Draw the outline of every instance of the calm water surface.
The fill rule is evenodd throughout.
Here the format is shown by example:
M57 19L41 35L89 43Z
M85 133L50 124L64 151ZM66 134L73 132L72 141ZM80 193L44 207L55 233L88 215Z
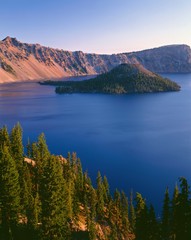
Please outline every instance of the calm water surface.
M82 161L84 170L87 169L91 177L95 180L98 170L107 176L112 190L116 188L123 189L128 195L131 189L139 192L156 206L161 206L165 189L168 185L172 190L179 176L184 176L191 182L191 74L166 75L183 86L181 92L150 94L117 95L87 94L57 95L54 92L54 87L48 86L41 86L36 83L28 83L6 84L0 85L0 126L6 124L10 130L17 121L21 123L24 130L24 140L26 143L28 136L32 140L36 140L37 136L42 132L46 133L47 142L52 153L67 155L68 151L76 151Z

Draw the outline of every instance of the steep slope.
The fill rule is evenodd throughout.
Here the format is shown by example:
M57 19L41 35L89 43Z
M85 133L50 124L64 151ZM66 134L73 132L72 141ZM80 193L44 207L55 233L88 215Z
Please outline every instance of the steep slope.
M0 83L5 82L13 81L34 80L55 78L61 78L65 76L71 76L99 74L109 71L114 67L122 63L129 63L136 64L141 63L146 68L155 72L191 72L191 51L189 46L183 45L172 45L138 52L107 55L91 54L87 54L80 51L72 52L42 46L38 44L29 44L20 42L15 38L8 37L1 41L0 42Z
M68 82L64 81L65 82L57 81L59 82L49 81L43 84L47 84L58 85L56 92L60 94L63 93L111 93L118 94L137 93L154 92L175 91L179 91L180 87L175 83L158 75L153 73L146 69L140 64L121 64L113 69L107 73L102 74L98 76L93 79L81 81L72 81Z
M170 46L166 46L138 52L135 53L136 57L140 62L142 64L148 69L155 72L162 73L184 73L191 72L191 50L189 46L185 45L168 45Z

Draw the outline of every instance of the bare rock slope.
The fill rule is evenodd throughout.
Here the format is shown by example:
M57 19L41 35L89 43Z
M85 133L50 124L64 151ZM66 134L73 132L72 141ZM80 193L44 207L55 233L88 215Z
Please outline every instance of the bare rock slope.
M66 76L92 75L106 72L118 65L124 63L141 64L146 68L152 71L161 73L166 72L191 72L191 50L189 46L185 45L171 45L153 49L136 52L115 54L110 55L90 54L84 53L80 51L73 52L45 47L38 44L29 44L20 42L15 38L8 37L1 41L0 42L0 83L14 81L36 80L49 79L57 79Z

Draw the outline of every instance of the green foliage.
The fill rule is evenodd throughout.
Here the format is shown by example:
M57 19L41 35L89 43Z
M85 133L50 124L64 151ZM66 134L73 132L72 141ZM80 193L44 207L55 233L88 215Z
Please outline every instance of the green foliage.
M190 188L186 179L182 177L179 180L179 187L176 185L173 196L171 201L168 188L165 193L162 212L161 219L156 219L155 212L153 206L148 207L145 200L140 193L136 193L135 203L131 192L129 204L125 193L117 190L111 195L108 181L106 177L102 178L100 171L97 176L96 187L93 186L90 178L87 172L83 172L81 162L76 153L68 154L67 160L61 156L51 155L47 146L44 134L41 134L36 142L31 143L28 140L27 149L27 158L31 158L33 162L23 162L23 158L24 153L22 141L22 131L21 127L18 123L9 134L6 127L0 128L0 239L7 240L20 240L28 238L32 240L77 239L114 239L159 240L191 240L191 205ZM82 231L78 225L84 223L85 231Z
M161 230L162 236L164 240L169 239L170 235L170 203L169 192L168 187L165 192L164 203L163 201L162 217L162 222L161 226L162 228Z
M9 134L6 126L4 126L4 127L0 129L0 146L1 148L6 147L4 146L10 147L11 143L10 144Z
M186 179L182 177L179 179L180 185L180 192L178 196L176 209L177 219L176 218L178 227L175 231L176 238L177 240L184 239L191 239L191 228L190 230L191 222L191 209L189 196L190 196L189 186Z
M131 190L130 201L130 205L129 216L130 226L133 232L135 231L136 216L135 211L133 200L133 193Z
M121 197L121 214L123 229L124 233L127 234L129 230L130 226L129 222L129 218L128 213L129 209L128 200L124 192L122 190Z
M103 219L104 213L104 191L102 182L102 178L100 172L98 172L97 177L97 208L96 210L98 219L101 220Z
M145 201L140 193L137 193L136 196L136 219L135 228L136 240L142 240L146 239L147 235L147 225L148 217L147 219L148 210Z
M60 161L55 157L51 157L47 160L47 164L43 168L43 170L39 188L40 197L42 205L42 235L44 239L52 239L50 240L56 239L60 240L68 237L69 233L69 230L67 222L67 203L65 202L66 196L66 188Z
M178 198L179 194L179 189L177 184L176 184L173 195L172 204L172 210L171 223L170 221L172 235L175 239L176 233L177 228L178 230L178 206L179 202Z
M11 239L14 234L14 232L18 223L18 219L20 210L20 192L19 177L15 162L11 156L9 152L8 146L4 146L4 147L0 149L0 204L1 212L0 210L2 225L2 232L3 238L1 239Z
M24 154L24 150L22 140L22 129L19 123L13 127L13 128L10 135L11 147L11 154L13 158L17 161L16 165L18 169L19 173L20 174L22 170L23 166Z

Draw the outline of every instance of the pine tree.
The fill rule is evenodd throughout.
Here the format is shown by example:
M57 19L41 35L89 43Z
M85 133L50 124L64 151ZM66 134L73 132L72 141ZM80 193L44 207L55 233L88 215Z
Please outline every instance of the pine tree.
M176 232L178 228L178 207L179 201L178 203L179 189L177 183L176 185L173 193L172 206L172 212L171 221L170 226L171 224L172 238L175 239L176 239Z
M41 133L38 138L37 145L37 150L38 148L37 152L36 161L37 165L41 168L41 166L43 163L44 162L49 159L50 155L50 153L48 149L47 142L46 144L46 139L44 133Z
M27 219L27 225L29 230L33 230L37 229L38 224L40 221L39 222L40 208L40 201L38 192L34 191L33 187L34 187L32 182L31 173L29 167L31 167L26 164L24 164L24 190L23 192L25 193L24 197L25 201L24 203Z
M121 197L121 210L122 224L123 232L126 236L128 234L129 230L129 225L128 212L129 208L128 204L128 200L124 192L122 190Z
M99 221L100 220L102 220L104 216L104 195L103 191L102 178L100 172L98 172L97 179L97 212L96 210Z
M23 193L23 203L22 201L23 205L23 206L25 210L25 215L30 204L32 195L32 182L30 172L27 164L25 163L24 162L23 169L23 173L22 171L23 179L23 186L22 186L23 188L21 192Z
M26 148L26 154L28 158L33 158L32 155L32 146L29 138L28 137Z
M19 176L21 176L23 172L24 153L24 150L22 140L22 129L19 123L13 127L13 128L10 135L11 149L11 154L13 158L16 162L16 164L19 174ZM19 180L22 181L22 179Z
M4 146L4 147L0 149L0 202L1 214L3 233L3 237L2 239L6 240L13 239L14 237L14 230L15 230L18 223L18 219L20 208L20 192L19 177L17 169L14 161L9 153L8 147Z
M27 213L28 218L28 222L29 228L35 229L39 226L37 225L42 221L40 221L41 205L40 197L37 191L36 194L34 197L32 195L30 200L31 200L30 204L28 208L28 215Z
M48 160L50 157L51 156L47 146L45 137L44 133L43 133L39 135L37 143L33 143L32 146L32 156L35 158L33 158L35 161L35 188L38 193L39 185L41 181L43 170L48 162Z
M164 202L163 203L162 216L161 233L164 240L168 240L170 236L171 232L170 225L170 203L169 192L168 187L165 192Z
M76 162L77 168L76 175L77 173L77 181L79 184L80 189L82 190L83 186L83 179L84 179L83 175L83 171L81 163L80 158L77 158Z
M122 224L121 219L121 196L120 192L116 189L114 193L114 211L115 219L114 221L118 231L120 230Z
M90 214L91 220L93 223L96 219L96 212L97 198L96 191L91 185L90 192L90 197L89 201L90 203Z
M90 223L89 230L89 239L92 240L96 240L97 239L96 234L96 226L95 222L91 221Z
M29 184L28 186L27 180L29 180L27 174L29 175L29 173L26 164L24 164L24 149L22 141L22 129L19 123L17 123L13 128L11 131L10 136L10 140L11 144L10 146L11 154L16 163L16 165L19 175L19 180L21 191L20 196L22 209L22 213L25 214L26 214L26 208L28 204L29 200L29 197L31 189L29 189ZM25 178L27 175L27 179Z
M43 168L39 191L42 204L42 224L43 238L47 240L49 239L52 240L56 239L57 240L66 239L70 238L68 237L69 231L69 227L67 221L68 218L67 213L67 202L64 200L67 199L66 194L66 188L63 176L62 167L60 161L54 157L50 157L47 161L46 165Z
M176 230L176 234L177 240L186 239L184 240L189 240L190 230L190 224L191 224L190 220L190 216L191 212L190 209L190 205L189 194L190 194L189 190L189 186L186 179L182 177L179 180L180 184L180 188L181 190L178 197L177 212L177 219L178 227Z
M73 218L73 207L74 191L74 186L73 186L74 184L72 180L73 179L69 180L70 181L66 183L68 184L64 187L66 187L65 192L66 190L67 204L67 215L70 220Z
M10 147L10 143L9 134L6 126L2 126L4 127L0 129L0 147L3 148L5 146Z
M136 240L147 240L148 238L148 212L147 208L146 203L141 194L139 193L137 193L136 196L136 219L135 230Z
M130 206L129 215L130 225L133 232L135 231L136 216L135 211L135 210L133 202L133 193L131 190L130 199Z
M110 197L110 193L109 184L106 176L104 176L103 181L103 186L104 200L105 203L108 203L111 196Z
M96 238L96 210L97 198L95 189L94 189L91 184L90 189L90 197L89 201L90 205L89 209L90 211L90 221L89 232L89 236L90 240L95 240Z
M109 238L111 240L118 240L119 239L118 235L118 231L116 226L117 225L113 224L111 226L111 232Z
M160 238L159 227L158 223L156 219L155 211L153 205L151 205L149 209L148 218L148 239L153 240L161 239Z

